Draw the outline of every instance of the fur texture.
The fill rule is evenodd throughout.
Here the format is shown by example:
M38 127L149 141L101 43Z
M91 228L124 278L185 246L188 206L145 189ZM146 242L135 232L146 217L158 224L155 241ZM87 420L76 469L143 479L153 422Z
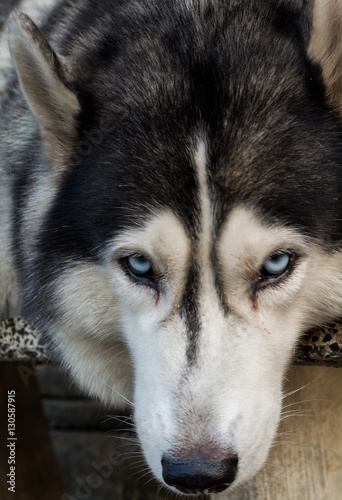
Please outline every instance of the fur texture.
M341 101L340 54L335 35L341 26L342 8L337 1L275 0L242 1L232 0L157 0L73 1L61 0L36 19L40 28L23 13L11 14L8 25L13 66L4 50L0 126L0 231L0 313L4 318L22 304L22 313L37 324L53 350L85 390L112 405L133 403L135 423L146 459L156 477L173 490L188 494L213 493L244 484L262 467L277 429L281 407L283 378L300 335L311 327L340 317L342 309L342 153L339 109ZM37 2L30 3L38 15Z

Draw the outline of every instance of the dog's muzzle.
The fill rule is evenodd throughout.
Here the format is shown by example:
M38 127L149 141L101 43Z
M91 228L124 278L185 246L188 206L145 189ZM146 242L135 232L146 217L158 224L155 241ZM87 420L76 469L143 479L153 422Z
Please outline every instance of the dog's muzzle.
M227 458L221 460L209 459L206 457L194 457L187 459L178 459L173 455L166 455L162 458L163 478L166 484L175 488L179 491L186 494L205 494L218 493L223 491L229 487L236 477L238 462L238 457L235 455L231 455Z

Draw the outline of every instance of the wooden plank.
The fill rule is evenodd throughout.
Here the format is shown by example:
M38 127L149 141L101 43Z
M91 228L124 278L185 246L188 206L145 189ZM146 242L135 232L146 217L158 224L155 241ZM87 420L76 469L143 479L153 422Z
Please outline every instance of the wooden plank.
M240 491L222 493L214 498L220 500L342 500L342 370L332 368L295 366L291 368L285 388L285 393L304 387L285 399L284 403L294 416L283 421L279 430L279 435L268 459L268 464L253 482ZM0 490L0 500L16 499L25 500L45 500L78 499L80 492L91 491L91 500L144 499L154 498L159 488L146 474L146 467L142 459L141 452L134 442L134 434L119 432L116 437L90 432L53 432L53 439L70 497L63 495L63 487L59 487L60 479L54 479L56 464L48 465L50 459L44 451L48 438L41 440L37 436L40 420L35 409L38 397L20 394L21 408L17 407L18 424L27 433L18 440L30 453L21 458L17 447L18 466L23 474L17 476L17 485L23 485L20 493L27 496L6 496L7 491L3 484L7 463L7 453L2 440L0 451L0 467L2 483ZM1 395L0 410L0 433L2 437L7 429L7 414L4 410L6 404L7 390L18 387L18 373L3 373L3 368L13 364L0 364ZM109 461L114 467L108 478L105 468L102 474L95 466ZM178 498L162 489L158 494L159 500ZM27 371L29 385L27 390L24 382L24 392L32 393L33 379ZM31 497L28 492L35 484L37 488ZM36 449L42 463L37 463ZM33 423L29 413L36 416ZM134 481L141 476L141 481ZM137 470L132 474L132 468ZM96 474L101 476L101 482Z
M333 368L293 366L290 370L284 390L285 394L294 391L298 391L285 399L285 412L289 411L293 416L282 421L276 441L264 468L254 481L237 491L225 492L215 496L216 500L342 500L342 370ZM72 500L79 497L80 492L89 494L92 500L102 500L106 498L113 500L124 500L128 499L151 500L157 496L158 500L175 500L179 497L159 488L148 473L139 448L135 442L135 434L118 432L110 436L99 433L85 433L52 431L53 440L63 471L66 483ZM109 461L113 466L108 477L105 466ZM99 463L103 465L105 473L101 474L97 471ZM100 479L93 474L100 474Z
M56 429L94 431L100 431L104 432L127 427L132 424L128 417L117 418L113 418L105 407L96 401L88 400L58 399L48 398L42 401L45 416L48 422L49 429Z
M74 399L81 399L85 400L87 398L85 393L78 388L69 375L59 364L45 364L37 365L35 364L36 375L40 393L42 397L53 398L63 398L63 400L71 398Z
M60 500L65 492L57 461L54 455L42 410L38 388L34 372L30 364L16 363L0 363L0 500ZM8 436L8 394L14 394L15 420L15 429L10 429L14 436ZM10 466L8 459L14 458L15 476L15 493L8 490L11 485L7 483Z
M280 427L278 438L268 460L268 464L257 478L258 499L269 500L276 498L280 500L342 500L342 370L331 368L309 367L298 367L291 367L285 387L285 394L297 390L292 396L287 397L284 402L285 410L294 416L284 419Z
M156 496L159 486L147 470L140 448L134 441L132 433L121 432L117 435L91 432L59 431L52 431L52 437L68 491L69 498L61 500L78 500L82 499L99 500L174 500L177 497L163 490Z

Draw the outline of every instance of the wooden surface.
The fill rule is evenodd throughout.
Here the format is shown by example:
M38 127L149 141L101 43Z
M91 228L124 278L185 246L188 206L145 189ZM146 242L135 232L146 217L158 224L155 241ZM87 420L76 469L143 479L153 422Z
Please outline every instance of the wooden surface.
M299 366L292 366L288 374L284 394L296 392L284 400L284 414L285 419L281 423L278 435L264 468L254 481L242 491L232 494L226 493L216 496L218 500L342 500L342 370L334 368Z
M268 464L258 477L256 483L258 495L257 499L268 500L342 500L342 370L333 368L307 367L291 367L285 389L285 394L302 387L303 388L284 400L284 412L291 412L283 416L295 414L282 422L276 443L269 457Z
M233 495L226 494L218 495L221 500L342 500L342 370L333 368L293 366L288 375L288 381L285 386L285 393L297 391L284 400L284 417L279 430L279 434L269 456L267 464L251 485L243 491Z
M68 395L63 387L63 379L54 376L53 367L40 367L39 379L51 430L50 436L62 471L65 487L62 487L41 415L35 381L29 367L20 374L12 363L1 363L0 368L0 414L1 438L0 467L1 473L0 500L79 500L82 496L92 500L176 500L176 496L162 489L151 479L133 433L118 431L108 432L108 411L88 400L82 400L67 382ZM298 366L292 366L284 392L298 391L284 400L284 416L293 415L283 421L267 464L255 480L241 491L216 495L212 500L342 500L342 370L333 368ZM3 480L3 471L6 466L6 455L3 440L7 417L4 410L7 390L17 389L18 438L22 448L17 448L20 473L17 478L18 496L7 495ZM74 420L73 415L77 416L78 430L73 426L67 430L67 424ZM120 427L114 419L111 428ZM85 409L81 419L82 403ZM25 376L30 385L25 386ZM8 372L10 366L14 371ZM94 429L89 430L90 423Z
M42 410L37 383L31 365L27 364L7 363L0 363L0 500L60 500L65 491L57 460L54 455ZM6 445L13 440L8 441L7 410L7 399L8 391L15 391L15 441L15 494L9 491L7 482L9 449Z
M342 500L342 370L334 368L299 366L293 366L290 370L284 393L296 392L284 400L284 416L288 417L282 421L276 440L265 467L253 482L240 491L213 496L213 500ZM134 441L136 436L130 432L88 432L58 430L57 418L61 419L60 423L64 426L70 411L65 412L64 418L60 411L55 411L54 428L52 438L63 472L64 479L72 499L76 498L80 492L79 488L88 484L89 500L176 500L178 497L158 487L149 474L138 446ZM110 457L114 457L114 465L107 478L98 473L93 465L108 462ZM74 408L74 400L63 400L70 408ZM49 412L55 407L52 400L47 400L44 405L51 406ZM117 423L113 420L113 429ZM103 415L109 414L103 410Z

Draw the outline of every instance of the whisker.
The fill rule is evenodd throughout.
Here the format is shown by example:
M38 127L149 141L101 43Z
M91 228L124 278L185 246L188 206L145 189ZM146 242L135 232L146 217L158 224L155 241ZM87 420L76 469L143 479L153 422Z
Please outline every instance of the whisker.
M320 373L318 376L311 381L304 385L300 387L282 395L282 398L283 400L287 398L308 387L314 383L323 376Z
M151 471L149 467L144 467L146 468L141 469L138 471L134 471L129 477L129 479L131 479L135 478L136 481L140 481L149 474L151 474ZM134 464L133 462L132 467L139 465L141 464ZM139 473L143 473L141 476L137 477L137 473L138 475Z
M115 420L121 423L128 423L126 424L133 426L131 427L135 427L135 425L132 419L132 416L120 415L104 415L106 416L102 417L106 419L102 422L107 422L110 420Z
M139 445L140 443L138 439L138 438L131 437L125 436L120 436L120 438L130 443L138 444ZM123 444L119 446L131 446L128 444ZM108 437L116 438L119 436L110 436Z
M132 433L133 435L134 431L130 428L120 428L116 429L113 429L105 432L108 434L113 433L121 433L125 432Z
M322 400L318 398L317 399L313 399L303 400L297 401L284 406L283 405L283 409L285 409L292 406L304 403L308 403L320 401L325 401L327 400Z
M281 422L287 419L294 417L298 418L299 417L312 418L313 416L312 414L308 413L303 413L299 411L298 410L298 414L297 412L292 413L284 414L280 417L280 422Z

